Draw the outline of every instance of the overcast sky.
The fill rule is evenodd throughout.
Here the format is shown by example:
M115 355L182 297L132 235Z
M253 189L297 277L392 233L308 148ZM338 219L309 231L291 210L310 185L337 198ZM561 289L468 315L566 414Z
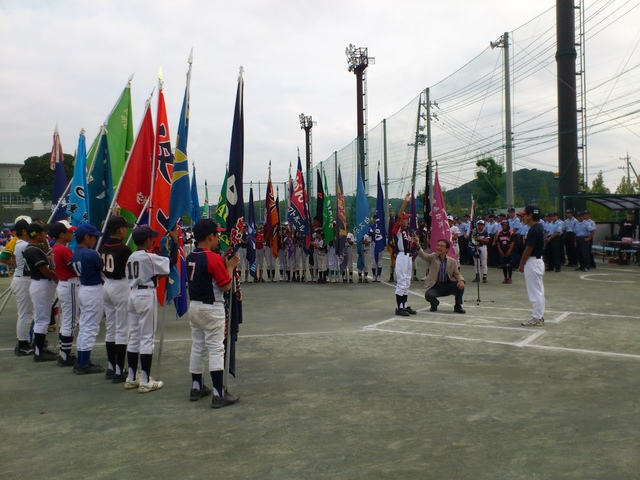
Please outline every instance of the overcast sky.
M194 48L188 156L196 165L199 183L220 184L228 153L238 70L242 64L245 71L245 180L266 180L268 160L272 159L274 180L284 181L290 160L295 160L297 146L304 151L304 135L297 118L302 111L318 122L313 131L315 163L347 145L356 135L355 76L347 70L345 48L351 43L367 48L376 61L368 72L369 125L375 125L404 106L425 87L437 83L473 58L504 32L513 30L555 5L555 0L460 0L445 2L432 0L362 1L247 0L227 1L63 1L0 0L0 162L21 164L27 157L51 151L53 129L58 125L64 152L74 154L80 129L85 128L90 142L116 101L131 74L135 73L132 89L134 123L137 131L146 98L156 86L158 70L162 66L171 135L174 141L184 89L189 51ZM549 170L555 170L556 157L551 158Z

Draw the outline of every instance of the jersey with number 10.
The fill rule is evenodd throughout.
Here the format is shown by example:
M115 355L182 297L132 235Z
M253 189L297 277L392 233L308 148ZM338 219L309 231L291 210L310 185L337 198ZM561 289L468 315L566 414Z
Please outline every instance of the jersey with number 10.
M126 273L125 268L128 259L131 254L131 250L128 246L123 244L121 240L112 238L100 248L100 252L104 265L104 273L107 278L117 280L125 278Z
M170 258L161 256L142 250L137 250L130 255L126 265L126 277L129 285L132 289L141 286L152 288L157 285L157 275L168 275L170 270Z
M215 302L223 302L223 292L220 288L231 282L231 278L220 255L207 249L197 248L186 257L188 287L190 300L195 301L201 301L205 303L212 304Z

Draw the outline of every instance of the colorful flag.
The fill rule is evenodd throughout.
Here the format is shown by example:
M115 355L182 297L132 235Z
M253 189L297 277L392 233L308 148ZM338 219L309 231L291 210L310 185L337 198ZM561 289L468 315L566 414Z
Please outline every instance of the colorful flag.
M97 149L95 151L95 157L92 162L92 166L87 178L87 197L89 217L89 222L101 230L109 212L110 207L113 194L113 190L110 163L110 157L106 132L106 128L103 126Z
M201 218L199 202L197 187L196 176L196 172L195 165L193 165L193 172L191 186L191 219L193 224L197 223Z
M378 169L377 182L377 193L376 212L375 235L375 250L374 250L376 257L386 249L386 242L387 238L386 228L386 224L384 216L384 194L383 192L380 172Z
M242 240L245 218L243 194L244 138L243 95L244 84L243 79L243 70L240 66L236 96L229 159L229 169L227 183L226 199L228 208L227 217L227 232L232 245L238 245ZM228 323L227 335L231 336L229 356L230 374L235 372L235 345L239 329L239 325L242 321L242 297L240 287L240 282L237 282L236 291L231 290L225 295L231 307ZM234 274L239 274L238 268Z
M57 126L56 126L53 137L53 145L50 158L50 166L54 173L54 180L51 205L52 213L50 221L54 223L67 218L66 207L66 203L64 197L67 185L64 167L64 157Z
M134 142L134 128L132 118L131 95L131 77L128 81L121 95L109 115L105 124L106 128L108 146L110 155L111 173L111 179L120 179L126 162L129 157L132 146ZM99 135L91 146L87 157L89 161L93 162L100 135ZM93 164L91 163L89 169L93 168Z
M86 141L83 128L80 133L79 138L75 161L74 172L69 194L69 201L67 207L67 214L70 216L72 225L76 226L89 221L86 198L87 184L86 165L87 161L86 154Z
M369 230L369 206L360 169L358 167L357 172L356 210L356 224L353 229L357 244L359 245L365 235Z
M307 199L300 157L298 154L298 163L295 178L290 179L290 198L288 214L288 220L297 230L304 239L310 235L310 223L307 214Z
M325 245L329 243L334 240L335 235L334 226L333 224L334 220L331 203L326 176L326 174L323 170L324 182L324 197L323 220L323 231Z
M182 317L188 310L188 295L186 277L186 265L184 249L184 238L183 231L181 227L181 221L178 221L178 259L176 265L172 265L167 283L167 301L173 300L178 317ZM169 250L168 248L167 255L170 253L171 249L172 240L169 236L168 241Z
M338 166L338 183L336 195L337 201L337 229L338 237L335 243L335 251L338 258L339 266L339 270L342 274L347 266L347 223L345 202L344 195L344 189L341 174L340 166Z
M149 211L149 222L152 229L158 231L159 235L155 238L152 249L155 253L162 254L162 243L167 241L165 236L169 229L169 205L171 193L171 182L173 170L173 156L171 146L169 126L162 85L160 81L156 131L156 158L152 193ZM156 290L158 301L161 306L165 305L166 285L166 277L160 277Z
M116 195L115 204L120 210L120 214L124 216L131 222L137 222L143 211L148 205L152 183L154 161L153 157L155 136L150 104L151 99L147 100L141 124L129 158L125 165Z
M239 73L234 113L229 160L229 170L227 182L227 203L228 207L227 230L230 240L230 244L234 246L242 241L244 230L245 218L243 194L244 141L243 95L243 70L241 66Z
M230 244L228 234L226 229L227 225L228 210L227 201L227 192L228 170L225 170L225 174L218 201L214 218L217 225L223 229L220 233L220 238L219 247L222 252L226 251Z
M265 203L266 207L266 212L264 234L266 239L271 246L272 253L274 258L277 258L278 254L278 247L277 242L279 226L279 217L276 204L272 181L271 180L271 175L269 172L269 178L267 188L267 194Z
M255 241L256 231L255 216L253 192L253 188L250 186L248 212L248 223L247 221L248 229L247 231L248 235L248 242L246 259L249 264L249 270L252 277L256 278L257 274L256 251Z
M205 180L205 196L203 208L202 218L209 218L210 216L209 198L208 191L208 187L207 180Z
M186 85L177 134L176 145L171 184L169 216L169 229L173 228L179 218L190 213L192 207L190 194L188 165L187 146L189 126L190 86L192 63L192 51L189 58L189 67L187 75Z
M444 239L450 242L451 238L450 229L447 220L447 215L438 176L438 171L435 172L434 187L434 202L431 213L432 219L432 226L430 248L431 253L435 252L437 243L439 240ZM448 251L448 255L455 259L457 257L453 248Z

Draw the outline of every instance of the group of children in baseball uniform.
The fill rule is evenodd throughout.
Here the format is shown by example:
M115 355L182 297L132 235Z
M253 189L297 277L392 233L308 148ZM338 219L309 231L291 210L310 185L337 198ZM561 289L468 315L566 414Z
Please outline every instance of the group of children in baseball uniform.
M104 234L93 225L84 223L74 228L64 220L51 226L27 218L18 220L15 226L16 240L9 255L4 255L0 261L15 268L12 288L18 307L16 356L32 355L35 362L57 361L59 367L71 367L77 375L105 373L105 378L114 383L124 383L124 388L145 393L161 389L164 383L150 377L157 316L156 288L159 277L170 274L170 266L177 261L178 228L169 232L174 247L168 257L150 252L159 233L146 225L135 226L130 233L136 249L133 253L125 243L129 229L134 226L121 216L111 216L105 225L110 237L96 250L96 244ZM196 224L193 229L198 246L186 259L190 274L189 289L191 300L189 315L193 340L190 367L192 377L191 400L197 400L214 392L212 407L217 408L235 403L238 399L223 388L225 312L223 293L231 289L231 275L239 260L238 254L223 257L213 252L217 247L218 226L209 218ZM61 311L59 326L59 353L55 354L46 347L46 335L50 322L53 299L57 295ZM108 365L106 369L91 360L103 313L105 317L105 341ZM208 388L202 379L204 359L208 352L213 389ZM76 356L72 352L73 336L77 327ZM33 324L33 344L29 341L30 325ZM68 245L75 239L77 245L73 252ZM47 232L55 243L49 248Z

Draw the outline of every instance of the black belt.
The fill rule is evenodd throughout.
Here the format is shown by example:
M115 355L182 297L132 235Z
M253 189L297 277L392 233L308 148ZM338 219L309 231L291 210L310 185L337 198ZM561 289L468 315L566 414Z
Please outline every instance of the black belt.
M51 281L51 279L47 278L32 278L32 280L39 281Z
M536 259L541 259L542 258L541 254L540 256L535 256Z
M152 289L156 287L152 287L145 285L139 285L138 284L137 289L141 290L150 289Z
M198 301L204 304L209 305L213 305L215 303L214 300L191 300L194 301Z

